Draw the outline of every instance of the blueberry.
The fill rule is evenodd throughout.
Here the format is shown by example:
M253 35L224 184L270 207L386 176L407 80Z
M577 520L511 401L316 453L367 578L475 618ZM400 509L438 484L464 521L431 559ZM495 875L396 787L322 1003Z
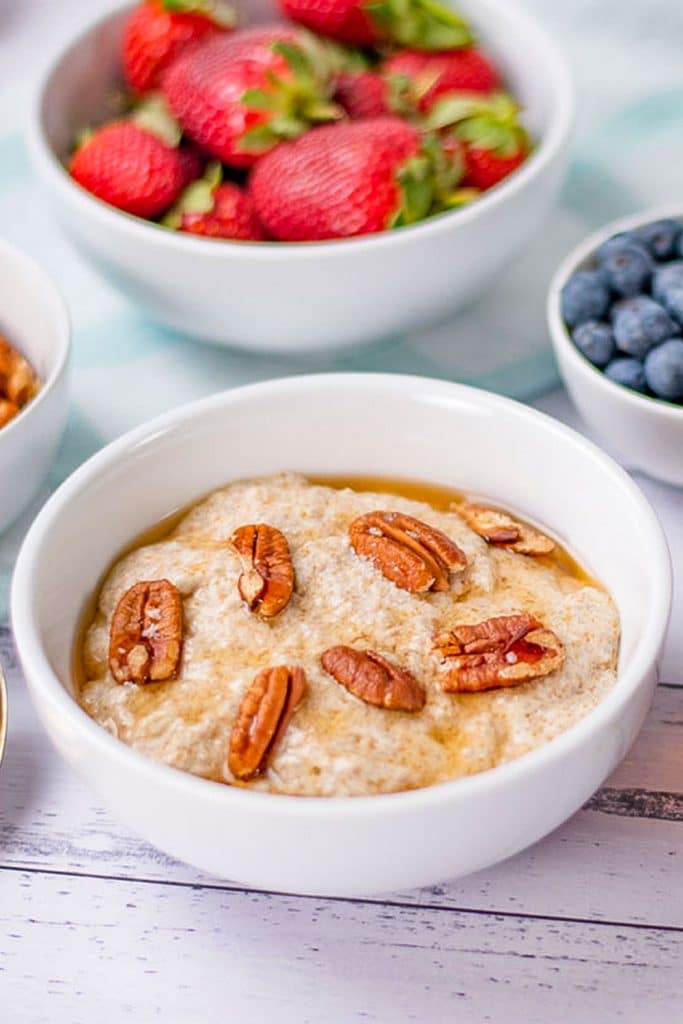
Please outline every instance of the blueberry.
M667 292L674 288L683 288L683 259L661 265L655 268L652 283L652 293L655 299L665 305L665 297Z
M645 393L647 389L644 368L642 362L634 358L623 357L612 360L608 365L605 371L606 376L616 383L634 390Z
M626 354L642 359L652 347L679 332L678 328L663 306L646 296L638 296L633 298L621 300L613 305L611 313L614 336L617 347Z
M591 363L600 368L604 367L615 355L616 349L612 330L608 324L591 318L575 328L572 334L573 340L577 347Z
M567 324L573 327L588 320L602 318L607 311L610 299L609 292L598 271L579 271L572 275L562 289L561 302L562 315Z
M664 304L670 314L679 324L683 325L683 286L672 288L666 293Z
M634 232L636 238L645 245L655 260L664 260L673 259L676 254L678 241L682 234L681 224L671 219L662 219L643 226Z
M645 377L650 388L657 396L670 401L678 402L683 401L683 340L677 338L666 341L648 354L645 363Z
M634 232L625 231L612 236L600 245L596 252L597 265L601 265L610 254L621 249L632 245L643 246L643 244Z
M649 251L639 240L628 232L615 236L600 246L596 253L599 270L608 286L621 297L631 297L642 293L647 287L652 273L653 263Z

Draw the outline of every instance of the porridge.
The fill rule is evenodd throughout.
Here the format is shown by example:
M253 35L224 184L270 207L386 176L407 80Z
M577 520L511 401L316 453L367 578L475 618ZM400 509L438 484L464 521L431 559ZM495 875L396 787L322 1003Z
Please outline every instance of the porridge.
M495 767L542 745L583 717L615 684L619 619L610 596L584 573L551 538L506 513L437 488L358 481L317 483L293 473L230 484L199 502L156 538L141 542L117 561L105 578L79 650L80 702L87 713L120 740L156 760L209 779L273 793L328 796L388 793L430 785Z

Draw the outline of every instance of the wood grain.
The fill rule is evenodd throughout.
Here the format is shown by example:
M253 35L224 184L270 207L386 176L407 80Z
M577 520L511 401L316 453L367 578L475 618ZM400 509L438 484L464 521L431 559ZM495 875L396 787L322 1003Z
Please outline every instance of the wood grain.
M606 785L586 805L586 809L600 811L604 813L621 815L629 817L641 817L672 821L683 822L683 794L657 791L651 791L639 788L629 788L619 789Z
M20 1021L49 1020L78 1023L164 1020L165 1024L239 1020L242 1024L363 1021L390 1024L459 1020L555 1024L571 1021L671 1023L679 1014L683 934L674 931L579 922L551 922L439 909L310 899L84 878L58 878L18 871L0 873L4 896L0 905L1 960L11 1007L21 1008ZM105 992L100 988L100 978L110 979ZM639 1016L638 1007L647 1006L647 1017Z

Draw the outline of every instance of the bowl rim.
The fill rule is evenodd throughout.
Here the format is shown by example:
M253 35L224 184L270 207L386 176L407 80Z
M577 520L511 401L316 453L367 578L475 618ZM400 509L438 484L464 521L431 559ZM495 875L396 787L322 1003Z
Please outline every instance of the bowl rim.
M479 4L492 10L514 15L515 21L532 40L527 53L543 53L549 70L548 88L552 82L553 108L548 117L548 126L539 144L519 169L472 204L463 208L445 212L399 229L349 238L312 242L255 242L208 239L162 229L159 225L119 210L98 199L74 182L49 144L43 130L43 107L52 76L71 54L90 34L121 15L131 4L125 3L94 18L62 45L43 71L34 91L27 131L29 148L34 159L64 196L81 205L87 215L94 216L105 226L127 230L144 245L145 239L188 253L207 252L224 253L228 259L239 254L247 259L319 259L322 252L356 252L361 249L380 249L388 245L405 244L419 232L423 236L439 233L455 224L466 224L476 217L479 211L493 210L520 191L553 161L568 139L574 119L575 99L573 81L566 58L552 37L538 21L522 7L507 0L475 0ZM214 249L206 248L207 242L214 242Z
M167 412L123 435L87 460L59 487L39 513L23 543L14 572L11 596L11 615L17 649L36 703L48 705L72 730L83 733L100 756L133 769L160 786L225 809L249 810L259 808L264 812L305 821L311 816L333 819L350 815L361 821L380 815L390 816L414 809L475 798L498 786L515 783L576 752L587 739L610 726L649 677L664 642L673 598L670 554L659 519L639 487L619 465L588 439L543 413L512 400L468 386L420 377L386 374L342 373L304 375L261 382L223 391ZM638 509L656 555L649 567L655 598L645 609L643 636L635 652L604 699L564 733L540 747L512 761L480 773L422 788L394 793L351 797L308 797L254 792L197 777L149 758L121 742L91 719L64 687L52 669L43 650L33 608L32 591L43 545L49 537L52 524L108 466L120 462L142 445L223 408L249 400L329 386L375 393L388 390L412 396L427 392L441 402L468 403L528 421L568 443L601 466Z
M55 356L52 366L45 380L41 381L41 385L37 393L6 426L0 428L0 449L4 439L21 430L33 414L42 406L61 379L67 368L71 345L71 319L66 302L56 285L41 265L23 250L0 238L0 265L6 262L21 266L37 278L40 288L46 295L52 305L55 318L54 342ZM24 354L20 339L7 338L11 345Z
M599 246L617 233L641 227L662 219L675 219L683 225L683 210L680 204L676 206L670 203L665 205L647 208L609 222L587 236L565 256L552 277L547 294L546 313L552 341L556 352L569 360L572 366L584 379L604 388L615 399L619 398L635 409L648 410L654 415L667 419L679 419L683 424L683 404L676 404L655 396L645 395L614 382L588 360L573 342L570 332L561 315L561 290L571 275L578 270L592 257ZM563 367L560 362L560 370L564 377Z

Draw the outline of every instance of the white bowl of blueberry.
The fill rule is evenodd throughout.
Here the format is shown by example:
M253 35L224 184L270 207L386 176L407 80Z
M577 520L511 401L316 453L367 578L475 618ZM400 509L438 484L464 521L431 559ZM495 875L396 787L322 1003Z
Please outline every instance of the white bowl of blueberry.
M576 405L586 422L622 455L627 464L675 485L683 485L683 215L664 210L629 217L604 227L571 252L556 273L549 291L548 312L551 334L561 374Z

